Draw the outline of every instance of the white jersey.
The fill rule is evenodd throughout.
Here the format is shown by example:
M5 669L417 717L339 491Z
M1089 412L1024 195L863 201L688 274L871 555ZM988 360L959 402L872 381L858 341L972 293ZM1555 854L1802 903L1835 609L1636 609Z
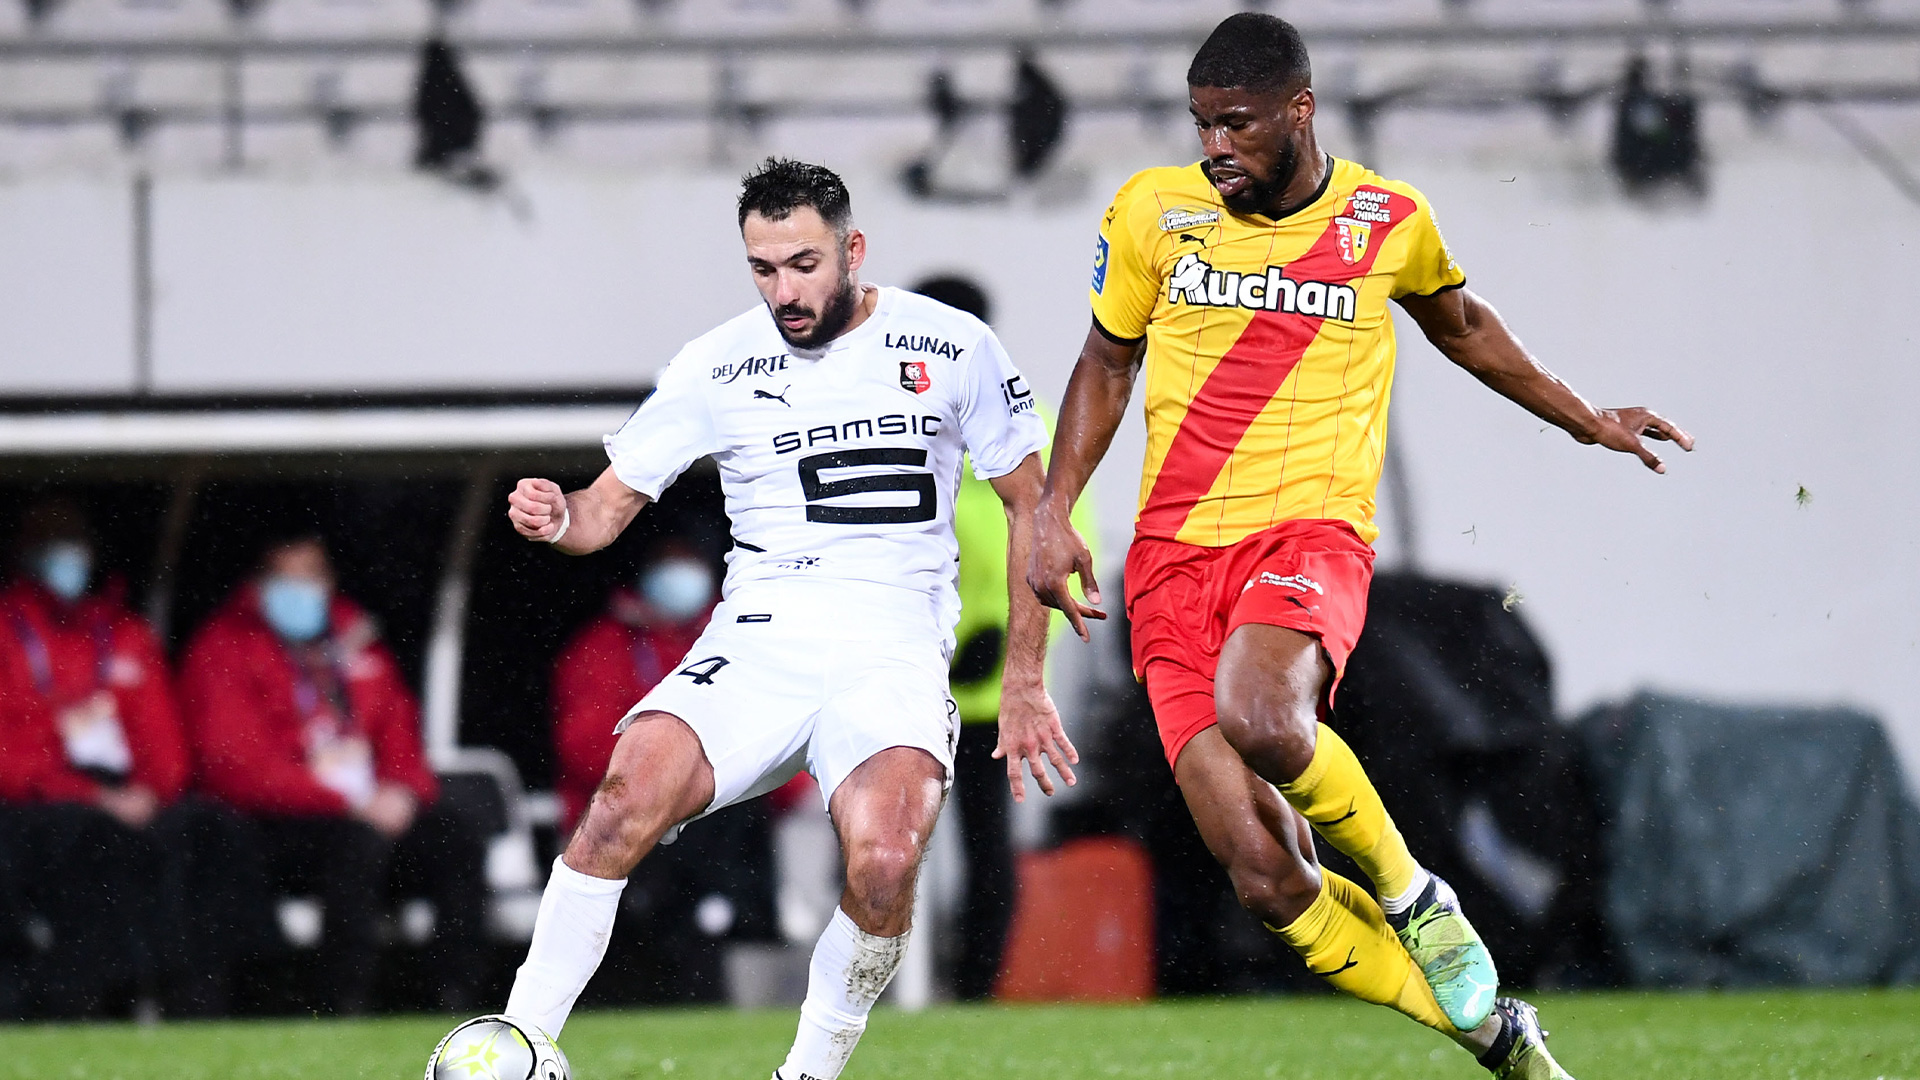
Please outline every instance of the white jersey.
M963 454L970 454L976 476L988 480L1011 472L1048 440L1030 391L990 328L972 316L920 295L889 287L880 289L876 311L862 324L816 351L789 347L763 304L687 344L663 371L654 393L605 444L615 474L627 487L656 499L691 463L711 454L718 465L733 537L723 594L730 602L802 581L846 584L845 596L890 596L929 613L942 633L950 633L959 613L955 589L958 549L951 523ZM866 585L911 590L904 596Z

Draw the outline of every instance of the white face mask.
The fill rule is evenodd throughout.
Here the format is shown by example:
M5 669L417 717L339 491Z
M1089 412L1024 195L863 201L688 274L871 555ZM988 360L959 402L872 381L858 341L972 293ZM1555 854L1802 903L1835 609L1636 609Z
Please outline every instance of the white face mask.
M43 548L34 563L34 573L46 587L63 601L71 602L79 598L86 590L91 578L92 558L91 552L86 545L70 541L56 541Z
M669 558L647 569L641 576L640 590L649 605L668 618L677 621L685 621L703 612L711 602L714 594L714 584L712 570L705 563L689 558Z

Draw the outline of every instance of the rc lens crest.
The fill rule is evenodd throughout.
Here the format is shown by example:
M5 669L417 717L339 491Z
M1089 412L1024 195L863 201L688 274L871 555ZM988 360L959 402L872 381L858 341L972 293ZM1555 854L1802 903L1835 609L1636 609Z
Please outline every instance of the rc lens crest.
M1369 248L1371 224L1349 217L1335 218L1336 234L1336 247L1339 255L1346 264L1357 264L1364 258Z

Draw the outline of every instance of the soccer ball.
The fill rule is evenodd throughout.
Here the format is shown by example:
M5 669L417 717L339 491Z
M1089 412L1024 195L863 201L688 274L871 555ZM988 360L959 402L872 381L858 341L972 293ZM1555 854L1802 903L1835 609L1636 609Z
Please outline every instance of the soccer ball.
M425 1080L570 1080L570 1068L564 1053L547 1035L532 1024L502 1015L489 1015L466 1021L451 1031L434 1050L426 1066Z

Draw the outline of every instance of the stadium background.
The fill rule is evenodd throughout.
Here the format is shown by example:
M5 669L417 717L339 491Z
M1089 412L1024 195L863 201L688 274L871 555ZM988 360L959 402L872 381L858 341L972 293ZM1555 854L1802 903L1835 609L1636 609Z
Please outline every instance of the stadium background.
M904 285L936 271L973 276L994 298L996 328L1041 395L1057 402L1084 331L1094 228L1108 196L1132 170L1196 157L1182 102L1185 58L1216 19L1241 6L1216 0L683 0L474 0L441 8L396 0L69 0L0 6L0 449L11 491L75 480L144 508L120 562L139 591L212 592L224 523L261 499L332 498L331 476L379 476L397 482L355 545L408 538L414 623L397 627L438 742L512 742L501 718L460 726L487 670L550 659L476 632L485 659L444 657L447 588L471 589L475 619L511 609L558 627L615 571L562 570L572 610L530 612L527 557L502 550L494 486L524 466L591 472L598 440L683 341L757 301L741 268L732 205L738 174L767 153L816 159L844 172L873 245L868 279ZM1551 656L1560 716L1648 688L1725 701L1855 705L1883 719L1910 777L1920 775L1920 535L1916 344L1906 310L1920 263L1920 6L1904 0L1282 0L1314 47L1323 145L1423 188L1469 278L1543 360L1602 405L1645 400L1690 427L1702 446L1661 478L1571 443L1447 366L1403 321L1393 461L1383 492L1383 563L1489 585L1510 597ZM1655 91L1698 103L1700 155L1664 184L1629 185L1612 165L1624 72L1634 55L1651 61ZM477 147L422 170L413 115L424 39L445 37L486 116ZM1093 488L1107 563L1116 565L1128 534L1141 434L1134 417ZM1063 134L1030 172L1015 167L1008 129L1033 122L1023 55L1068 103ZM199 494L179 581L153 581L151 546L185 477ZM476 574L463 582L441 556L459 545L409 520L424 509L434 522L475 529ZM1067 697L1116 678L1110 653L1067 648ZM672 513L699 519L702 495L687 495Z

